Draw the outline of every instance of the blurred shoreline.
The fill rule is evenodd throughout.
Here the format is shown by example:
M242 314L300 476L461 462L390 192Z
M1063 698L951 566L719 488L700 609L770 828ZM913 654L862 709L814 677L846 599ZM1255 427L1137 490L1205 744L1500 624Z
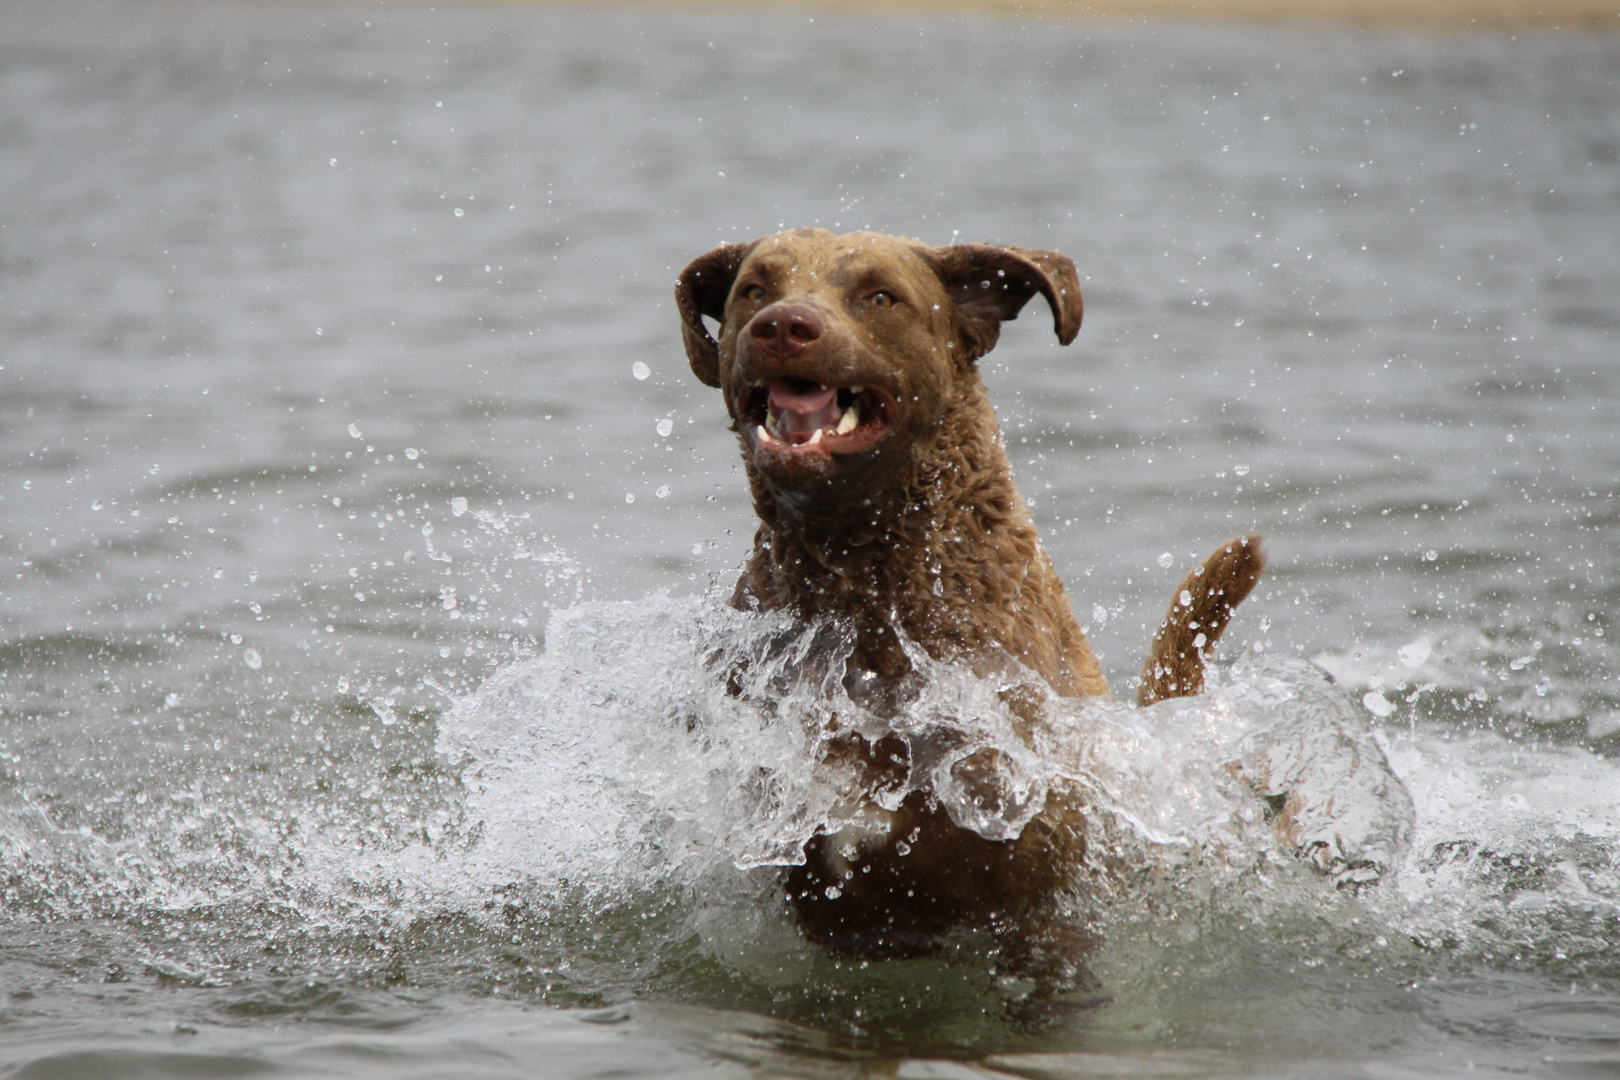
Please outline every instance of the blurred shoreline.
M712 8L786 6L851 11L961 10L1063 17L1129 19L1195 19L1291 23L1314 22L1375 26L1620 28L1620 0L675 0L688 6Z

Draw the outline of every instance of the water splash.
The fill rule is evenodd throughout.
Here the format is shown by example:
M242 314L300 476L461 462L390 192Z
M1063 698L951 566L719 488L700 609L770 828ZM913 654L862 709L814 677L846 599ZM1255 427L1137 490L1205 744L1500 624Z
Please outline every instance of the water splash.
M1552 971L1566 978L1620 977L1614 946L1620 926L1620 764L1576 746L1529 747L1490 731L1448 732L1421 731L1391 740L1391 758L1417 794L1418 823L1410 857L1395 880L1396 892L1381 898L1380 908L1426 950L1464 962L1480 960Z
M735 612L711 598L655 598L637 603L587 604L552 615L543 656L507 667L455 707L441 726L439 752L465 763L468 819L481 822L481 855L510 875L620 887L656 875L686 882L723 864L743 869L799 862L808 837L855 822L862 798L893 808L915 789L934 793L958 825L992 839L1016 838L1056 785L1083 793L1098 881L1117 879L1120 868L1207 866L1226 872L1285 854L1302 858L1341 886L1377 881L1400 857L1411 832L1411 804L1356 707L1317 670L1300 661L1254 660L1215 676L1206 695L1137 709L1115 701L1061 699L1012 662L989 678L911 650L914 674L898 698L877 709L844 668L853 643L836 623L802 627L783 617ZM894 734L909 748L907 775L880 790L859 790L857 777L823 760L829 738L852 729L872 740ZM1048 720L1030 735L1008 700L1038 701Z
M1054 699L1014 664L982 675L911 652L918 677L886 702L842 674L852 645L844 628L734 611L716 599L655 596L638 602L581 604L552 612L542 654L505 662L475 691L451 691L451 709L433 720L399 712L385 740L424 739L400 772L371 739L382 711L345 696L353 713L315 715L291 753L311 755L308 792L262 787L229 769L167 789L134 789L96 816L8 787L0 823L8 917L50 927L112 919L111 956L127 970L181 970L262 996L266 971L312 971L357 987L401 978L571 1004L646 994L767 1009L789 999L840 1018L856 984L801 942L779 901L777 870L798 860L809 836L850 821L855 777L821 759L834 732L895 733L909 744L911 768L898 787L866 794L892 804L917 787L936 792L959 825L992 837L1015 836L1055 787L1080 793L1090 847L1076 875L1073 915L1101 933L1098 974L1139 1006L1223 984L1234 962L1310 972L1330 997L1345 965L1359 956L1419 973L1484 959L1574 975L1613 970L1612 942L1620 937L1620 826L1609 793L1620 788L1615 764L1578 748L1527 748L1489 732L1424 727L1414 734L1374 731L1356 700L1307 662L1252 656L1211 673L1206 694L1139 709L1114 701ZM1037 705L1047 721L1032 737L1007 700ZM984 972L987 958L967 948L964 971Z

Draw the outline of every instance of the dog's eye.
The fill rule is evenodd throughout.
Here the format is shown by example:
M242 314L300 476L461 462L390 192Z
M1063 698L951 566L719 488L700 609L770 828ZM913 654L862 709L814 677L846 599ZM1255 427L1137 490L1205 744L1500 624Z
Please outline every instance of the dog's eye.
M893 295L885 291L878 291L869 297L870 302L876 306L882 308L892 307L896 302Z
M765 291L763 287L756 284L745 287L742 291L741 295L746 299L755 301L763 299L765 295Z

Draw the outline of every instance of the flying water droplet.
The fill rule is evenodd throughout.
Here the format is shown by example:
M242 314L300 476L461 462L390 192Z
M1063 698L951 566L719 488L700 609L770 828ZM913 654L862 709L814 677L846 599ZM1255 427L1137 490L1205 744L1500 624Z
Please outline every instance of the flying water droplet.
M1172 554L1168 552L1163 552L1158 556L1157 561L1158 565L1162 568L1169 569L1173 564L1174 560Z
M458 517L463 515L467 512L469 507L468 501L465 497L457 496L452 498L451 503L451 507L453 515Z
M357 424L351 422L347 428L348 433L352 438L359 439L363 437L362 433Z
M262 667L262 658L259 652L255 649L250 647L243 652L243 661L249 669L258 670Z
M667 437L672 433L674 425L672 419L668 418L663 418L658 421L656 427L658 434L662 437Z
M1386 718L1395 711L1395 706L1378 691L1370 691L1362 696L1362 703L1371 713L1380 718Z
M636 361L632 366L632 374L638 381L645 380L650 377L651 371L650 367L645 363L641 361Z
M1236 476L1242 477L1247 475L1250 471L1250 466L1246 464L1238 464L1233 467L1233 471Z
M1432 653L1432 646L1426 641L1416 641L1398 649L1397 654L1401 663L1408 668L1414 668L1424 663Z

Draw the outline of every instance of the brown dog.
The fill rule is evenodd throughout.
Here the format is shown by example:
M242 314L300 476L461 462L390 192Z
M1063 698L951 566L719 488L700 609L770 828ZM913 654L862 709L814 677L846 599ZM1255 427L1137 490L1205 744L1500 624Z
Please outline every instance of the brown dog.
M901 237L807 229L716 247L681 273L676 291L689 363L700 381L721 390L739 438L760 526L732 602L740 608L795 611L803 620L834 616L853 626L856 644L844 685L864 687L881 715L883 695L911 671L901 634L935 658L990 672L1015 659L1064 697L1106 694L1109 690L1015 483L976 362L996 344L1000 326L1039 293L1050 304L1059 342L1071 342L1081 323L1081 292L1072 260L1052 252L972 244L933 248ZM871 827L811 838L804 863L786 874L788 894L806 936L840 951L872 957L926 953L952 927L987 927L1027 938L1071 876L1086 847L1074 799L1056 793L1016 840L995 841L956 826L931 794L914 791L894 813L870 808ZM1155 639L1137 698L1141 704L1203 690L1203 661L1264 566L1257 536L1225 545L1186 578ZM910 747L895 735L872 742L849 733L828 750L862 767L872 790L907 774ZM1028 724L1042 723L1038 702L1008 701ZM703 316L718 320L718 342L705 328Z

